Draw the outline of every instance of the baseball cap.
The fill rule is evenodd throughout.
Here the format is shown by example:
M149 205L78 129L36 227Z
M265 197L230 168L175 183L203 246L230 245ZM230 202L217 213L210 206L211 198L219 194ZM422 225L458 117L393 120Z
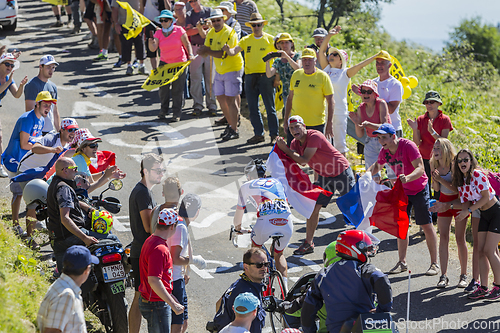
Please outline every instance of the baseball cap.
M40 101L50 102L54 104L58 103L57 102L57 100L53 98L49 91L42 91L38 93L38 94L35 101L37 103Z
M281 333L302 333L299 329L293 328L286 328L282 330Z
M76 143L77 147L80 147L84 141L102 141L101 139L93 136L90 131L86 128L80 128L75 132L75 136L73 142L74 143Z
M61 129L68 129L77 128L79 127L77 121L73 118L64 118L61 123Z
M44 55L40 60L40 65L47 65L54 64L59 65L55 60L55 58L51 55Z
M392 59L390 55L387 51L383 50L382 50L376 55L376 59L382 59L387 60L392 62Z
M158 224L160 225L169 226L175 224L179 221L178 216L178 215L175 209L169 208L164 208L166 209L161 210L159 214L159 219Z
M396 134L396 131L392 124L386 123L385 123L380 126L379 127L377 130L373 131L374 134L388 134L392 135Z
M198 195L191 193L187 193L182 200L179 210L179 215L183 217L193 218L201 207L201 199Z
M312 58L316 59L316 52L312 49L308 48L306 48L302 51L301 58Z
M181 6L182 7L186 6L184 5L186 4L182 1L179 1L175 2L174 6L177 5Z
M276 43L278 43L282 41L287 41L287 40L292 42L292 43L294 42L293 39L289 33L280 33L278 39L277 37Z
M426 93L423 103L427 101L435 101L441 103L439 104L443 104L439 93L435 91L431 90Z
M234 311L239 314L246 314L253 311L259 306L260 302L260 301L256 296L249 292L245 292L238 295L235 299L233 304L234 308Z
M296 123L300 123L304 125L305 125L304 121L302 117L297 115L293 115L295 116L289 117L288 122L289 127L291 125L289 124Z
M328 33L324 28L316 28L313 32L313 33L312 37L321 36L321 37L325 37Z
M99 264L99 259L95 256L91 255L90 251L85 247L81 245L73 245L67 249L65 254L63 258L63 263L65 263L65 268L72 270L78 270L86 267L91 264Z
M14 62L14 65L13 70L15 70L19 69L20 65L20 63L18 59L11 53L4 53L0 58L0 63L2 63L6 61L10 61Z

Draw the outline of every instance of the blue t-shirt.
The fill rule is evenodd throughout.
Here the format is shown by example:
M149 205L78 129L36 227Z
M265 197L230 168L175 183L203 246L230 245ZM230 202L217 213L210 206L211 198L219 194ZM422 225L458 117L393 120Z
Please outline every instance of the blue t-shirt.
M57 94L57 88L55 84L49 80L45 83L36 76L31 79L24 87L25 100L31 100L35 101L38 94L42 91L47 91L51 93L52 98L57 99L58 95ZM55 129L54 126L54 122L53 109L54 105L52 105L51 110L46 118L45 124L42 132L49 132Z
M25 132L30 135L30 139L42 136L42 129L44 126L44 117L37 118L34 110L26 112L19 117L14 128L7 147L2 155L2 162L8 170L15 173L17 170L19 162L28 151L28 150L21 149L20 140L20 133Z
M13 78L11 83L9 85L4 91L0 93L0 106L1 104L1 100L5 97L11 86L11 85L15 83ZM6 76L6 81L10 80L9 79L9 76Z
M81 155L74 155L72 158L77 166L78 168L78 172L82 172L86 174L86 175L90 177L91 175L90 169L89 168L86 162L84 157Z

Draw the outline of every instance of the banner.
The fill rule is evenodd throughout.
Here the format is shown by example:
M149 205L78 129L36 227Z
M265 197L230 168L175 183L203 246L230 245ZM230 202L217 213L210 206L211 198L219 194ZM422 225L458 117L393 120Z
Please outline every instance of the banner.
M404 71L401 65L397 59L393 56L391 54L390 58L391 57L392 66L390 68L390 75L391 75L399 81L401 82L401 80L405 77Z
M170 64L166 64L158 67L158 68L151 71L151 73L141 87L142 88L150 91L161 86L169 84L176 80L182 73L185 69L191 62L191 60L188 61Z
M120 6L127 11L126 23L121 26L129 31L124 35L127 40L133 38L137 37L142 31L144 27L151 23L151 21L135 10L131 7L129 3L117 1Z
M54 6L60 5L64 5L65 6L69 5L69 1L67 0L42 0L42 1L50 4Z
M347 99L348 111L351 112L355 112L354 107L352 100L352 94L353 94L351 81L349 78L349 83L347 89Z
M283 94L283 86L281 82L280 82L279 86L275 88L275 110L280 110L284 108L284 104L283 97L282 92Z

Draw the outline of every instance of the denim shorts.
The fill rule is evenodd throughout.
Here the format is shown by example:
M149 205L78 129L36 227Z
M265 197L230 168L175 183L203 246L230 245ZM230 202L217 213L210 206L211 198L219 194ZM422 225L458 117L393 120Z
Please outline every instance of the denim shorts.
M171 310L170 306L166 303L162 301L152 302L146 300L140 295L139 302L139 309L143 317L146 319L148 328L148 333L170 333L171 319Z
M172 317L171 324L175 324L182 325L184 321L188 319L188 302L184 278L173 281L173 286L172 295L175 296L179 303L185 307L183 314L177 315L172 311L171 313Z

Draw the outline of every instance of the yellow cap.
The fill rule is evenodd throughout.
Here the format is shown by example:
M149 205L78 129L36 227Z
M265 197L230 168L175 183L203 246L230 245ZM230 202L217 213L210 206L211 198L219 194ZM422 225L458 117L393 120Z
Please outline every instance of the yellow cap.
M288 33L281 33L279 37L276 42L277 43L278 43L282 41L287 41L287 40L292 42L292 43L294 42L290 34Z
M44 101L54 103L54 104L58 101L55 99L53 99L50 93L51 92L46 91L42 91L37 95L36 99L36 103L40 101Z
M313 49L309 48L305 48L302 52L301 58L312 58L316 59L316 53Z
M382 50L377 54L376 59L382 59L387 60L392 62L391 56L390 55L387 51L383 50Z

